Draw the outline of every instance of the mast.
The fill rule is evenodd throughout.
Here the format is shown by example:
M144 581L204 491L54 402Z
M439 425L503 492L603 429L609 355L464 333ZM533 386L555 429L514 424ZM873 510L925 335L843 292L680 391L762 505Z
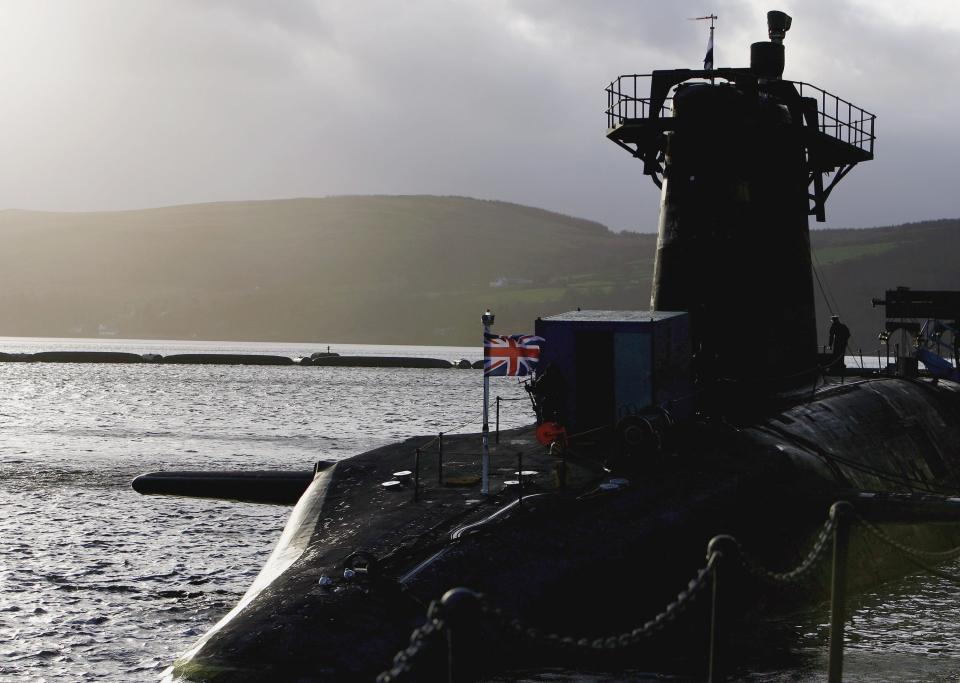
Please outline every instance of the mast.
M694 21L705 20L710 20L708 45L704 60L704 70L709 71L714 69L714 32L715 26L714 22L718 19L717 15L712 13L708 15L700 17L694 17L689 19ZM711 83L714 82L711 76Z

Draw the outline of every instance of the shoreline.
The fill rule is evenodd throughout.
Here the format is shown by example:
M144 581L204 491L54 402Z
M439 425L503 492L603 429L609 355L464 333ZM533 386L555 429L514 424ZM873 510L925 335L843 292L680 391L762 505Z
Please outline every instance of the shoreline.
M347 367L445 369L476 369L482 366L482 361L475 362L462 359L457 362L433 357L415 356L342 355L328 352L318 352L308 356L291 357L282 355L242 353L195 353L162 355L158 353L145 353L141 354L119 351L43 351L32 353L14 353L0 352L0 363L73 363L148 364L207 365L249 365Z

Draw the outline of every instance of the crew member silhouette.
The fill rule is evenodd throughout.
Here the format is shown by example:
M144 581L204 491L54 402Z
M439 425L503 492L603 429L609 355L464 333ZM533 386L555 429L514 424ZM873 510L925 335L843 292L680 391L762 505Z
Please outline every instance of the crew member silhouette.
M850 336L850 332L848 327L840 321L838 315L831 315L832 322L829 331L829 344L831 348L832 356L832 363L841 362L845 353Z

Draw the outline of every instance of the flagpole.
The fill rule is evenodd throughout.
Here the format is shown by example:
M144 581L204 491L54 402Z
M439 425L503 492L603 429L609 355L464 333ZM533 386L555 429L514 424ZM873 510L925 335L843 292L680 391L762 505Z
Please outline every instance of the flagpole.
M710 71L713 72L713 63L714 65L713 56L713 15L710 15ZM713 74L711 73L710 76L710 85L714 84Z
M715 84L715 77L713 73L714 69L714 59L713 55L714 45L714 38L715 22L719 17L712 13L706 16L688 18L691 20L711 20L707 52L704 61L704 70L711 72L709 76L711 84Z
M711 56L711 71L713 71L714 65L713 53L714 45L714 22L717 18L716 15L710 14L711 20L709 41ZM710 81L711 85L715 84L715 79L712 73L711 74Z
M483 396L482 452L482 466L481 495L489 495L489 422L488 418L489 408L489 377L485 367L484 371ZM484 344L486 344L486 335L490 333L490 326L494 321L494 316L488 308L482 316L482 320L484 332Z

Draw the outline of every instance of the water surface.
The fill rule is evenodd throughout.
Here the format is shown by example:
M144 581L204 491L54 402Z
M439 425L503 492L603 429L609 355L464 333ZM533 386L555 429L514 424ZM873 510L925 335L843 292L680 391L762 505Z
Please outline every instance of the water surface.
M441 431L480 431L483 380L479 371L245 366L0 363L0 626L0 681L151 681L240 598L266 559L284 524L290 508L137 495L129 482L143 472L166 469L308 469L316 459L340 459L404 437ZM846 672L850 681L960 681L960 624L957 588L937 578L912 577L854 602ZM758 624L755 649L738 666L737 677L758 682L826 680L826 608ZM198 342L1 339L0 351L111 350L145 353L264 353L294 356L326 349L326 345ZM480 349L448 347L381 347L336 345L340 353L480 358ZM511 378L493 379L491 394L517 399L503 404L503 427L526 425L532 418L521 387ZM523 673L529 681L582 681L666 680L640 670L619 674L559 671Z

